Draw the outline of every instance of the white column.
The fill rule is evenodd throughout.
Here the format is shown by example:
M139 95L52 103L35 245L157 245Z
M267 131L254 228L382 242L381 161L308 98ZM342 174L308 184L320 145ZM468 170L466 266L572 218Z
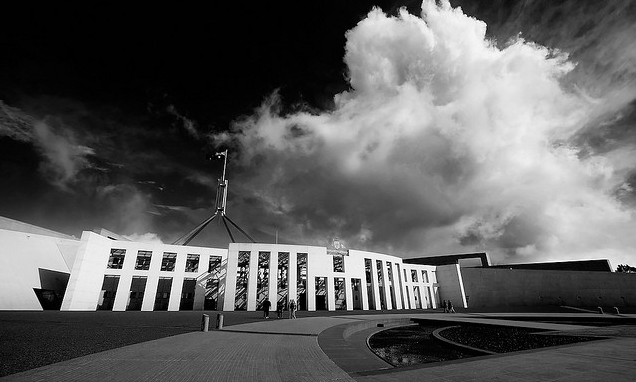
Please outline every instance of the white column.
M132 275L127 274L125 275L121 275L119 281L115 299L113 305L113 311L125 311L130 293L130 289L132 280Z
M256 311L256 302L258 267L258 263L259 251L254 250L250 252L249 271L247 293L247 311Z
M368 295L366 279L366 271L361 279L361 283L360 288L361 288L362 308L364 310L369 310L369 306Z
M223 296L223 311L234 311L234 308L236 296L236 288L238 264L238 252L237 248L230 245L228 252L227 263L226 267L225 290Z
M297 252L293 251L295 252L290 252L289 256L288 277L288 303L292 299L297 300L297 282L298 278L297 271Z
M154 307L154 303L156 295L158 285L159 277L158 275L147 276L149 277L146 280L146 284L141 310L144 311L153 311ZM145 274L140 276L146 276Z
M335 311L335 291L334 278L332 277L326 277L327 282L326 283L327 305L327 310L330 311Z
M177 276L173 277L168 307L168 311L179 311L183 286L184 276L183 272Z
M272 310L275 310L277 305L277 299L278 285L277 281L278 261L278 251L275 250L270 253L269 277L268 284L269 287L268 294L269 299L272 304Z

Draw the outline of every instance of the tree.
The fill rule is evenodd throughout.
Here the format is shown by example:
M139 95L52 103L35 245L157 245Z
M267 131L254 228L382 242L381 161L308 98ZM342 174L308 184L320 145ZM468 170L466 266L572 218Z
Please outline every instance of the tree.
M636 273L636 267L632 267L626 264L621 264L617 266L616 272L621 273Z

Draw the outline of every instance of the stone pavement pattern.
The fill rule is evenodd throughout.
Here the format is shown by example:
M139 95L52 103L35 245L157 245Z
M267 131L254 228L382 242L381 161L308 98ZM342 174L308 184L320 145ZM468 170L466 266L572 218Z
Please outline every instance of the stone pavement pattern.
M205 333L197 332L169 337L86 356L8 376L0 380L15 381L280 381L354 381L351 377L335 365L319 348L316 336L254 334L219 331Z
M363 316L305 318L294 320L272 320L232 326L220 331L189 333L128 346L82 357L7 376L0 381L314 381L394 381L417 380L460 381L631 381L636 370L636 338L629 336L551 348L483 357L403 368L380 370L376 361L372 367L364 370L364 358L350 357L352 365L346 365L347 360L338 360L341 369L320 348L317 334L343 324L355 324L361 327L364 321L391 320L404 315L369 315ZM347 332L347 341L338 342L336 338L328 339L336 355L340 346L348 346L345 352L361 348L345 342L352 340L360 341L365 337ZM587 328L559 325L565 331L585 330L589 335L595 331L607 333L605 328ZM558 325L518 321L514 324L539 328L545 325L552 327ZM451 320L470 321L470 315L457 315L446 317ZM442 314L430 315L412 315L440 319ZM473 321L487 320L474 315ZM497 323L491 319L487 319L489 323Z

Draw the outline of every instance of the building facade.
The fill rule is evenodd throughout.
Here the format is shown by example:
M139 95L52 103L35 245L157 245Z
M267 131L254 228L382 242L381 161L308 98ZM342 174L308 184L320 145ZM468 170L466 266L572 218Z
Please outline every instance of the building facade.
M238 310L254 311L262 309L263 302L268 298L274 307L294 300L300 310L376 310L437 308L441 299L436 266L404 264L401 258L390 255L354 250L333 251L325 247L277 244L231 243L228 249L143 243L128 241L114 240L92 232L84 232L61 307L62 310L140 310L144 311L213 310L233 311ZM446 295L455 294L459 307L463 305L461 278L455 276L456 285L447 287Z
M85 231L79 239L7 219L0 229L2 272L0 294L0 310L30 310L57 309L71 311L109 310L114 311L244 310L253 311L260 310L265 299L269 299L273 310L279 304L287 305L293 299L300 310L381 310L438 308L441 298L454 300L456 306L466 306L459 266L436 266L404 263L400 257L345 248L337 241L328 247L297 245L250 243L231 243L227 249L130 241L103 230L99 233ZM447 280L438 280L441 273Z
M229 244L228 248L217 248L134 242L104 230L98 232L84 231L80 239L10 219L0 217L0 310L132 311L235 310L255 311L261 309L265 299L269 299L273 309L294 299L299 309L307 311L433 309L440 306L440 300L452 300L456 307L526 306L559 305L584 307L607 306L633 306L636 302L636 277L632 274L583 270L580 261L569 264L544 264L548 269L525 269L491 267L486 253L467 254L403 259L394 255L347 249L335 240L328 246L245 243ZM459 259L481 258L482 267L460 268Z

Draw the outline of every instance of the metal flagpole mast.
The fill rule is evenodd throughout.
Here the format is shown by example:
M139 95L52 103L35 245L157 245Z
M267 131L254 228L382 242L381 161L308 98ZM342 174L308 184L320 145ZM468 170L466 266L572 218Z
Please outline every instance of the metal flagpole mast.
M228 182L226 178L226 173L228 150L215 153L216 158L223 156L224 162L222 176L218 181L215 203L215 211L213 215L202 222L190 232L176 240L173 244L176 245L187 245L195 237L211 222L216 218L219 217L223 223L231 242L235 243L234 237L227 222L228 222L253 242L255 243L255 240L235 223L226 215L227 205L227 190Z

